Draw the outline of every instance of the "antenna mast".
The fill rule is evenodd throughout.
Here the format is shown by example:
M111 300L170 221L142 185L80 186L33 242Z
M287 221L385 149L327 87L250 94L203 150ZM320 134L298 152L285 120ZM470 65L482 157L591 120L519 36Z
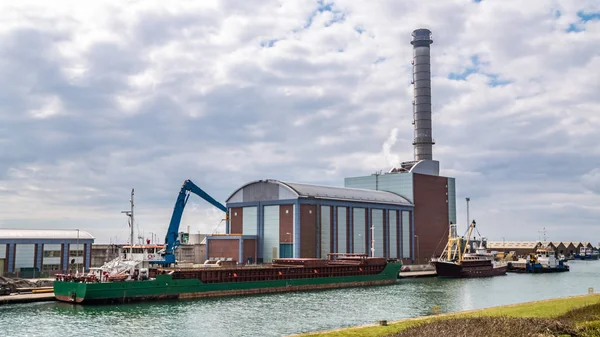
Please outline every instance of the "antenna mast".
M134 189L132 189L131 192L130 206L130 210L128 211L122 211L120 212L125 214L129 217L130 235L130 258L134 257L133 256L134 234L134 227L133 229L134 223Z

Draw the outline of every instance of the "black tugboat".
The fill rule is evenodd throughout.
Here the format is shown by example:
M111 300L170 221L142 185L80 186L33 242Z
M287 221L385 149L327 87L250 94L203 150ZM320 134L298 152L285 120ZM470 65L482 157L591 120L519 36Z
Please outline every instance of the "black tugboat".
M435 266L438 277L444 277L457 278L488 277L492 276L505 275L507 270L507 264L495 262L492 254L487 253L482 240L478 248L474 248L474 252L469 251L469 240L476 223L472 220L468 233L466 241L461 237L456 236L456 225L451 225L448 239L448 243L441 257L431 262Z

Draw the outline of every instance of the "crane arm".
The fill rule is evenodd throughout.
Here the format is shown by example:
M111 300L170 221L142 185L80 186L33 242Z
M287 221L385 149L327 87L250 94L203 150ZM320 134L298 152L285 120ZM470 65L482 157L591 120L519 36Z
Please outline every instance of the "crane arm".
M179 245L178 235L180 223L185 206L189 197L190 193L194 193L222 211L227 213L227 207L217 201L190 180L186 180L182 186L176 201L165 240L166 247L164 252L165 256L165 263L174 263L175 261L174 251Z
M208 194L206 192L189 180L186 180L183 186L186 190L188 190L204 199L214 206L218 208L224 212L227 212L227 208L222 204L217 201Z

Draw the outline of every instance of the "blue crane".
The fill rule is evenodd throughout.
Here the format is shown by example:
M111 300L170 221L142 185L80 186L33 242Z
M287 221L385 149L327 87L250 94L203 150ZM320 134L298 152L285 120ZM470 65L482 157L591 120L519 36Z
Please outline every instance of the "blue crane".
M183 183L175 204L173 212L165 239L165 249L160 253L164 256L164 261L155 261L158 263L168 265L174 264L176 262L175 255L175 251L180 244L178 237L180 223L185 206L191 193L195 194L207 201L214 206L226 213L226 222L227 220L227 208L222 204L217 201L204 191L188 179Z

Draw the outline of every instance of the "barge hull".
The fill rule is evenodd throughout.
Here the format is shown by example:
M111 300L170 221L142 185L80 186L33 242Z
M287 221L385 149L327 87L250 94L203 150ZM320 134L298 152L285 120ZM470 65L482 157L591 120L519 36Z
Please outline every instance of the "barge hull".
M305 278L293 279L240 282L204 283L198 279L173 279L172 275L157 275L156 279L145 281L90 283L82 283L62 281L55 281L54 290L57 300L74 303L124 303L151 300L183 299L260 294L311 290L395 284L401 264L389 264L378 274L349 276Z
M262 294L317 290L321 290L354 287L385 285L395 284L397 280L383 280L379 281L371 281L327 284L317 285L291 286L264 288L249 289L241 290L229 290L198 292L162 295L164 294L150 295L124 296L92 299L80 297L75 297L74 301L72 297L57 294L56 299L60 301L76 303L83 303L87 304L92 303L100 304L115 303L125 303L147 301L170 300L208 298L213 297L236 296Z
M434 262L436 272L439 277L457 278L466 278L485 277L498 276L506 274L507 266L497 267L493 267L492 265L484 266L486 265L474 266L465 266L453 263L443 262Z

